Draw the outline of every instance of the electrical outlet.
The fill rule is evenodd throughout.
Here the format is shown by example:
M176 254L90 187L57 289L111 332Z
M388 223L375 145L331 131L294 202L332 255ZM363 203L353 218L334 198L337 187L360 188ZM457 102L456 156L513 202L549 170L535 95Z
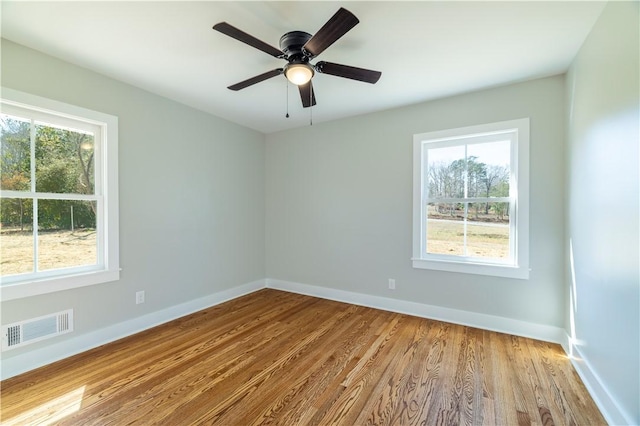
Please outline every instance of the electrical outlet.
M395 290L396 288L396 284L395 279L389 279L388 282L388 288L392 290Z
M145 292L143 291L139 291L137 292L136 293L136 304L141 304L145 302Z

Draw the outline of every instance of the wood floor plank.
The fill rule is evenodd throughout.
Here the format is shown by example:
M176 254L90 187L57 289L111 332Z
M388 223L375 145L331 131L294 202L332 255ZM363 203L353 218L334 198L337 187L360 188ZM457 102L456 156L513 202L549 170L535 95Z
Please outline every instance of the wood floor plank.
M104 364L120 370L120 377L144 370L153 365L157 368L156 363L171 359L172 354L187 349L192 349L195 345L194 335L200 333L199 322L213 328L218 327L217 320L229 326L238 324L242 327L249 327L254 319L262 319L262 312L254 310L262 308L271 315L279 313L274 309L264 306L243 306L241 298L229 303L179 319L175 321L135 335L147 343L143 346L130 344L128 338L109 344L108 350L99 348L59 362L47 369L57 368L55 373L59 380L46 386L48 392L44 392L39 396L44 400L51 394L61 394L76 388L87 381L92 383L96 392L100 394L98 378L103 376L101 370L95 370L95 364ZM32 374L14 378L12 387L3 391L3 397L9 397L11 393L31 388L47 377L43 375ZM254 318L236 314L244 309L253 309ZM114 391L118 387L108 381L104 387ZM128 361L133 357L139 361L134 364ZM292 306L297 306L302 303L297 299ZM234 332L236 328L230 328L229 334ZM25 405L31 403L35 401L25 401ZM280 302L286 307L286 300ZM239 316L234 321L233 315Z
M606 423L562 349L554 344L358 306L266 289L176 320L5 381L0 383L1 425L33 425L38 424L83 425L175 424L184 425L365 425L600 425Z
M84 421L91 421L106 417L112 412L117 411L131 418L143 411L137 409L146 399L153 398L155 386L162 390L166 377L183 377L183 369L199 366L201 361L216 362L219 357L224 357L236 347L242 352L248 353L256 347L264 346L287 330L285 326L277 327L280 323L276 321L283 313L279 310L274 310L269 314L252 310L251 315L245 318L245 322L230 319L226 322L225 331L209 339L197 339L193 336L185 343L178 342L174 339L166 339L164 344L160 346L156 345L156 350L161 358L159 362L155 361L149 362L147 357L140 363L131 368L126 368L119 373L120 380L111 383L106 390L102 387L94 387L94 397L86 399L85 404L100 403L100 410L94 410L91 417L84 416ZM257 327L263 331L265 319L273 321L267 323L263 339L256 339L251 336L243 337ZM309 309L317 300L309 299L292 307L297 310L305 308ZM206 333L207 328L199 327L199 333ZM187 373L184 377L190 377L195 373ZM72 417L69 424L77 420ZM151 392L141 392L147 388ZM211 328L217 331L220 326ZM289 316L290 311L283 314ZM122 362L128 362L125 357ZM198 392L198 386L193 392ZM211 321L215 324L216 320Z
M393 347L394 339L398 338L399 334L401 318L396 315L372 345L371 350L367 351L361 361L347 377L342 384L345 388L338 399L334 402L332 407L326 412L326 416L317 423L324 424L356 424L355 422L378 382L379 378L389 364L389 358L393 359Z
M482 365L483 373L481 378L482 382L482 420L479 424L490 426L490 425L507 424L499 420L496 416L496 409L495 402L497 393L496 384L496 380L498 372L495 368L495 363L493 362L492 351L491 338L494 333L484 330L482 332L482 340L480 344L482 348L482 357L480 361Z
M446 333L444 337L444 352L437 379L436 387L437 391L432 399L427 411L426 424L459 424L456 420L460 415L452 410L455 403L455 386L457 353L462 343L462 336L460 332L463 328L449 323L446 327Z
M287 389L274 399L272 405L261 409L264 404L259 404L252 424L272 424L279 421L285 424L302 424L304 414L308 409L306 405L308 401L317 399L335 377L340 375L345 369L355 353L361 349L365 343L366 329L370 326L368 322L361 320L354 324L343 322L336 327L331 339L322 343L326 350L318 351L318 360L313 366L301 366L282 378L283 384ZM309 414L315 414L315 410L311 410Z
M430 330L429 339L424 341L420 349L423 354L423 361L414 364L413 368L415 372L416 381L419 386L414 391L414 404L408 407L408 417L405 423L401 417L401 422L408 424L419 424L426 418L428 413L433 410L434 402L438 400L442 391L441 384L443 375L442 370L450 325L446 323L427 321Z
M415 358L414 348L416 343L424 337L424 331L419 329L413 330L403 327L396 344L400 348L386 365L380 379L376 381L371 393L371 397L366 400L353 424L393 424L393 418L400 410L395 409L405 401L399 400L409 379L410 367Z
M368 405L375 409L368 414L366 407L359 417L367 423L411 424L420 418L421 407L422 383L421 366L425 364L423 356L429 352L425 350L429 342L434 329L428 321L417 321L416 326L408 331L413 331L413 335L406 350L400 353L400 359L390 362L383 377L378 383L378 391L373 393L381 395L377 399L371 398Z
M283 365L282 373L274 376L272 380L263 383L266 388L257 391L272 392L279 396L274 397L272 404L266 409L269 413L265 418L265 405L263 401L256 400L246 401L241 405L237 405L223 416L216 420L223 424L232 422L236 420L249 424L258 419L264 420L277 418L282 410L295 395L308 392L310 386L309 378L320 366L327 367L327 351L317 351L314 346L306 345L295 357L304 356L306 362L302 364L293 362ZM331 320L326 322L326 329L331 332L317 336L317 345L328 348L334 348L340 345L340 341L343 335L347 333L349 328L353 326L348 319L357 312L357 307L347 307L343 314L336 314Z

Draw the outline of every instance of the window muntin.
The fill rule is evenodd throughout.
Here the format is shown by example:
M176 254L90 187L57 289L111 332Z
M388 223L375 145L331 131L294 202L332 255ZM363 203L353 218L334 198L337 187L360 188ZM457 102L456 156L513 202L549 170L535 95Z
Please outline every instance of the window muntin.
M414 248L413 265L417 268L433 269L524 278L528 277L528 159L528 119L414 135Z
M2 227L0 235L0 254L2 258L2 299L7 300L114 280L119 278L117 201L117 118L112 116L7 89L3 89L1 120L0 216Z

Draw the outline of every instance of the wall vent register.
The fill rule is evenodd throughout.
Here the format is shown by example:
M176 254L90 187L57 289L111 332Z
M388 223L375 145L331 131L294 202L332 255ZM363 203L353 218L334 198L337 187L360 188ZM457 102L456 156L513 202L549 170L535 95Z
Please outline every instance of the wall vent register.
M26 320L2 326L2 351L4 351L36 342L47 339L73 331L73 310L70 309L65 311Z

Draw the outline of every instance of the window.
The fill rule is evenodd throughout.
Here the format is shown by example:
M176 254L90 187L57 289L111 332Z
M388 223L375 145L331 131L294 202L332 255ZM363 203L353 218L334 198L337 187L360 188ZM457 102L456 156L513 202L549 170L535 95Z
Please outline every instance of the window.
M117 148L117 118L109 115L3 88L0 115L0 263L2 301L115 280L119 279Z
M413 267L418 268L528 279L528 187L529 119L510 121L414 135L414 218Z

